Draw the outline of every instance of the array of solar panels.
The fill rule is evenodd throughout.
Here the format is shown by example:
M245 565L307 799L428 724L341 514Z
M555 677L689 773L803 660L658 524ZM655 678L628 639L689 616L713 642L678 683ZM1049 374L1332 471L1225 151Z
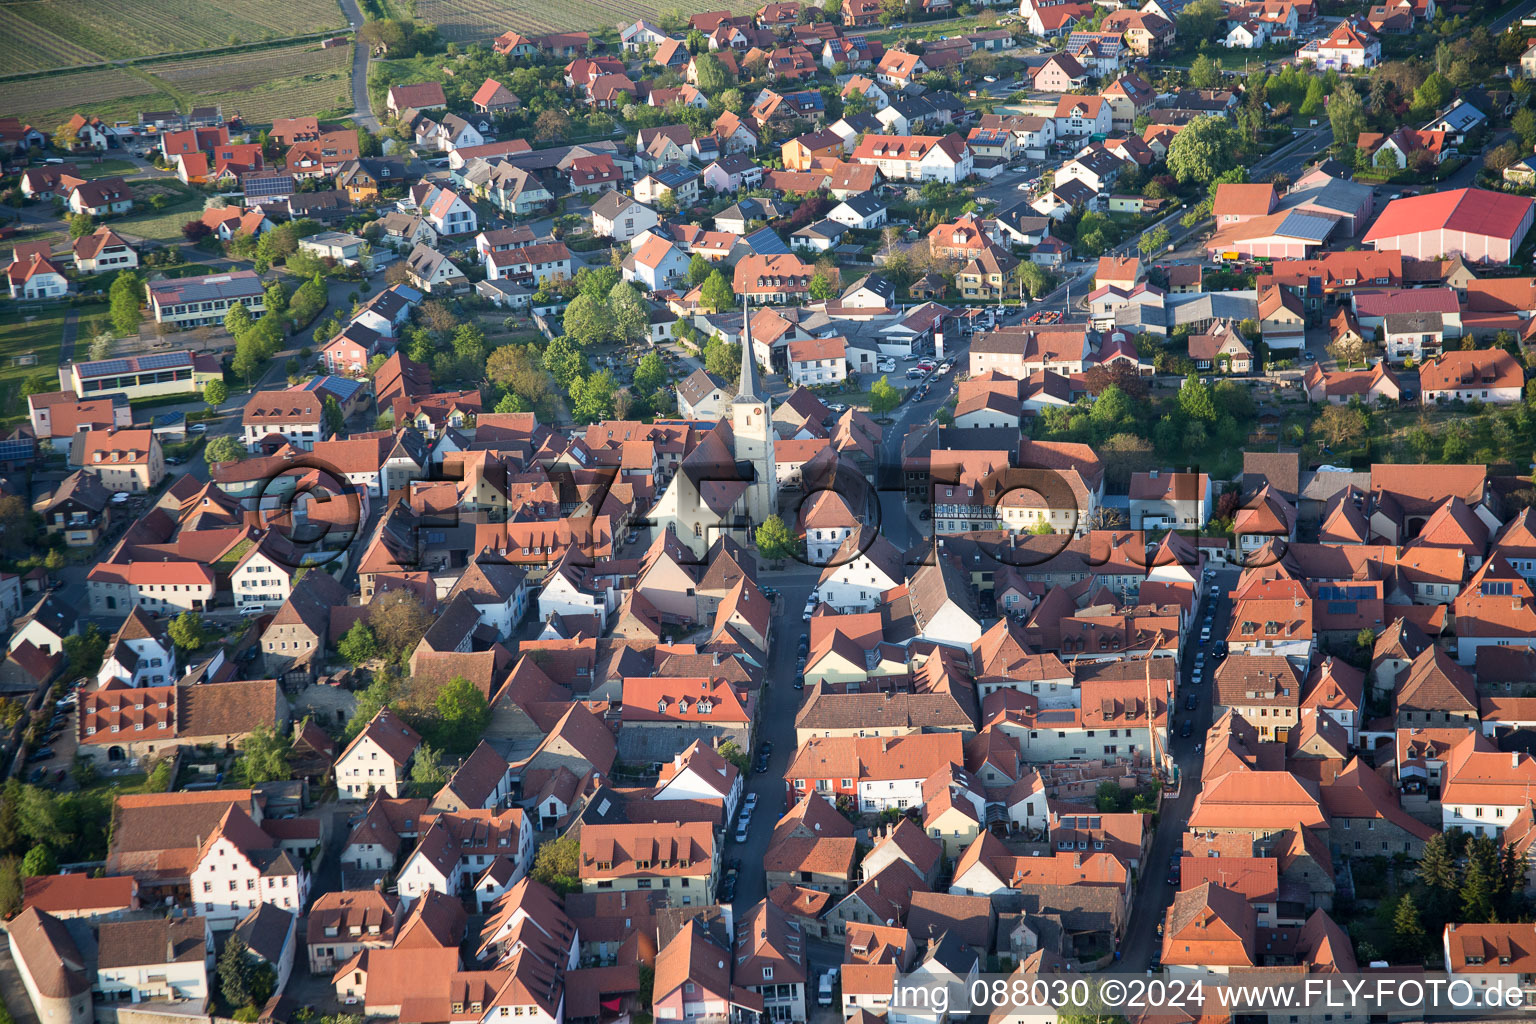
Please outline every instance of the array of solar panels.
M162 353L139 357L137 361L140 370L157 370L191 365L191 360L188 354L184 352Z
M81 363L79 368L82 377L94 377L183 367L191 365L191 357L185 352L152 354L135 358L118 358Z

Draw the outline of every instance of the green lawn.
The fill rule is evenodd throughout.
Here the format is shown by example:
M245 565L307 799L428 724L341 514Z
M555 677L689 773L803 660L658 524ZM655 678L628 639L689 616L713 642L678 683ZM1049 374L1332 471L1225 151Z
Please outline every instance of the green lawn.
M78 169L78 176L89 179L103 177L127 175L138 172L138 167L132 161L108 158L98 162L83 161L77 165Z
M43 306L33 312L10 310L0 315L0 419L8 420L25 416L27 403L21 393L22 385L30 376L55 373L59 363L59 351L66 314L73 310L82 325L92 318L105 315L107 308L105 303L85 306ZM30 356L35 357L35 362L25 366L21 360Z
M108 226L121 233L149 240L164 242L181 241L181 227L188 221L198 219L202 213L203 203L200 197L190 196L171 204L161 211L152 210L146 203L141 209L137 203L134 211L127 216L107 221Z

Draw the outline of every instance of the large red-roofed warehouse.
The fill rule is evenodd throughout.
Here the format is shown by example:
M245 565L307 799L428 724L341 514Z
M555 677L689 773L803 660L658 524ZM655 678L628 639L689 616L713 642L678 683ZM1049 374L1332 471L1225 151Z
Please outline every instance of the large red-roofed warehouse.
M1400 249L1405 257L1428 260L1460 253L1469 261L1509 263L1532 224L1533 200L1481 189L1465 189L1401 198L1389 203L1363 239L1380 251Z

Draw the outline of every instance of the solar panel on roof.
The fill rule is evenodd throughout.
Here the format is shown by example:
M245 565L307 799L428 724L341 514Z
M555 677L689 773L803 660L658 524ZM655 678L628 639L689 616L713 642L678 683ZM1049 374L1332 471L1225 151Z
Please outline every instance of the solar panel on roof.
M80 364L80 371L83 376L94 376L125 373L130 372L132 367L130 361L125 359L109 359Z
M141 370L155 370L190 365L190 359L185 352L163 353L140 357L138 361Z
M36 450L35 438L23 437L0 440L0 461L7 462L14 462L35 458Z

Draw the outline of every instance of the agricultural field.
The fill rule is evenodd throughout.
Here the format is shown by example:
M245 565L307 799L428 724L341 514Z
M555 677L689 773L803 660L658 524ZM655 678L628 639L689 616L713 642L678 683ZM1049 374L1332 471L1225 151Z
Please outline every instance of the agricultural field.
M655 22L665 14L710 9L755 10L758 5L730 2L710 7L700 3L683 6L669 0L564 0L560 4L541 3L536 0L417 0L416 9L419 17L436 25L443 39L459 42L481 42L490 40L509 30L531 35L562 31L586 30L596 35L643 18Z
M55 34L42 26L32 23L17 13L24 5L0 5L0 66L8 72L40 70L98 62L101 56L89 50Z
M140 111L218 104L229 118L238 113L249 124L264 124L280 117L351 109L349 80L351 49L346 46L322 50L317 44L302 44L120 68L96 69L0 83L0 110L39 124L49 130L75 112L90 113L108 120L136 120Z
M139 110L162 109L176 105L174 99L162 91L154 81L145 76L121 68L103 68L0 83L0 110L37 124L50 131L74 112L89 112L107 121L135 119Z
M61 67L114 59L183 52L318 32L346 25L336 0L35 0L25 3L9 3L0 8L0 69L21 71Z
M238 113L247 124L265 124L277 118L339 109L344 112L351 110L350 91L351 47L345 46L322 50L317 43L155 64L147 70L172 93L186 98L191 106L220 104L227 118Z

